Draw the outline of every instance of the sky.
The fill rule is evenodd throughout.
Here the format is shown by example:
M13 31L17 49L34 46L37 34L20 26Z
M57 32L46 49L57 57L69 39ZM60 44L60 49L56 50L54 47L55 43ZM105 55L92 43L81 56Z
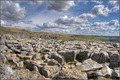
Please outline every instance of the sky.
M64 0L46 0L28 1L26 0L22 1L3 0L5 1L1 1L1 26L18 28L23 29L24 29L36 32L48 32L53 33L68 34L81 35L85 35L112 36L119 36L119 0L105 0L107 1L99 0L90 0L86 1L76 0Z

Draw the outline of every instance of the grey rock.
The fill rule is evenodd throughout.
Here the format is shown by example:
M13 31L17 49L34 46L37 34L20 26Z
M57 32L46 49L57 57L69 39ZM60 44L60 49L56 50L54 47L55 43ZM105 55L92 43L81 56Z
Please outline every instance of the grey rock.
M75 60L76 56L75 52L73 51L59 51L58 54L62 56L65 60L66 62L73 61Z
M5 56L1 53L0 54L0 62L4 63L5 65L6 61L7 61Z
M96 71L93 71L87 72L87 74L89 78L101 76L102 77L109 77L107 76L112 77L113 72L114 71L107 66L105 66L101 69Z
M32 56L32 60L40 59L41 57L41 55L37 53Z
M48 65L55 66L53 65L58 65L56 66L60 67L60 64L54 59L47 59L47 61L46 61Z
M110 67L114 67L113 68L115 67L119 67L120 65L120 55L118 54L111 54L110 57Z
M86 51L82 50L78 53L80 54L77 54L76 59L79 61L83 61L89 58L91 53L87 50Z
M63 58L61 58L63 57L56 53L51 53L49 57L51 59L55 59L58 63L63 64L65 63Z
M112 76L116 78L120 78L120 67L115 67L117 68L114 68L112 75Z
M82 64L82 65L76 67L78 70L83 71L90 71L99 69L103 67L103 64L100 64L94 61L90 58L90 59L85 60Z
M36 71L37 70L38 71L35 66L37 66L41 64L41 61L37 61L29 60L25 60L24 62L27 68L32 71Z
M0 78L1 80L12 79L20 80L20 79L13 70L12 68L6 65L5 65L0 62Z
M19 70L15 70L16 74L20 77L20 80L28 80L32 79L37 80L38 79L39 80L43 79L44 80L45 78L45 77L41 75L36 71L30 71L27 69L21 69Z
M59 72L55 75L54 75L52 79L55 80L57 79L60 80L58 79L63 80L67 79L72 80L82 80L80 79L85 80L89 79L87 77L87 76L86 72L82 72L77 70L78 69L63 69L63 70Z
M100 51L100 52L95 53L97 52L95 52L91 54L91 59L99 63L104 63L108 61L109 57L108 53L104 51Z
M45 65L42 69L42 73L45 77L49 77L53 75L55 73L60 70L58 66L53 66Z
M23 61L21 61L15 64L17 64L17 68L18 67L22 68L24 66Z

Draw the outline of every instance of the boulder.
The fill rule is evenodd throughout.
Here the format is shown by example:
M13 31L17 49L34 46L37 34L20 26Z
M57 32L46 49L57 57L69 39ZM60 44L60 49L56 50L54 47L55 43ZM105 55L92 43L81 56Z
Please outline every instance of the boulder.
M20 77L21 80L26 80L33 79L37 80L38 79L45 79L45 77L41 75L36 71L30 71L27 69L21 69L19 70L15 70L16 74Z
M52 79L55 80L57 79L60 80L58 79L63 80L67 79L70 80L82 80L80 79L85 80L89 79L87 77L87 76L86 72L82 72L77 70L78 69L63 69L63 70L59 72L55 75L54 75Z
M25 62L24 62L26 66L29 70L34 71L35 70L36 72L36 67L34 67L38 65L42 62L41 61L37 61L29 60L25 60Z
M86 50L87 51L81 50L79 53L78 55L77 53L76 60L81 61L83 61L89 58L91 53L90 52Z
M108 77L108 76L112 77L113 70L108 67L109 66L104 66L101 70L97 70L96 72L98 76Z
M11 50L15 52L16 53L20 53L21 51L20 50L15 48L16 47L11 47Z
M110 57L110 67L114 68L115 67L119 67L120 65L120 55L118 54L111 54Z
M33 48L31 44L24 44L21 48L22 51L31 52L33 51Z
M48 65L55 66L53 65L58 65L56 66L60 67L60 64L54 59L47 59L47 61L46 61Z
M104 66L102 69L94 71L87 72L88 78L95 78L99 76L104 77L112 77L113 70L108 67L109 66Z
M11 61L16 64L21 60L15 55L17 54L10 54L6 53L8 54L4 54L6 58L8 61Z
M76 67L76 68L81 71L90 71L99 69L103 67L103 64L100 64L94 61L90 58L86 60L82 63L83 64Z
M19 54L26 55L29 53L27 51L21 51L21 53Z
M65 63L63 58L61 58L63 57L56 53L51 53L49 57L51 59L55 59L58 63L63 64Z
M46 65L42 68L42 73L45 77L49 77L60 70L58 66L54 66Z
M7 61L5 56L1 53L0 54L0 62L4 63L5 65L6 61Z
M112 75L112 76L116 78L120 78L120 67L115 67L117 68L114 68Z
M21 62L16 63L17 67L23 68L22 67L24 66L23 61L19 61Z
M40 59L41 57L41 55L37 53L32 56L32 60Z
M42 50L39 48L34 48L33 50L36 52L40 52Z
M91 54L91 59L99 63L104 63L108 61L109 57L108 53L104 51L100 51L100 52L95 53L97 52L95 52Z
M65 60L66 62L73 61L75 60L76 56L75 52L73 51L59 51L58 54L62 56Z
M32 56L24 56L23 59L27 60L31 60L32 58Z
M0 45L0 49L1 53L5 53L8 49L7 46L3 45Z

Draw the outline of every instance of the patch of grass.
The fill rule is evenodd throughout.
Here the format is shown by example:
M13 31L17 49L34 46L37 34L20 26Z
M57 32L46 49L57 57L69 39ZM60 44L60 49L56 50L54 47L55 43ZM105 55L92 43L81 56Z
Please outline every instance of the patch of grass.
M41 61L42 60L42 56L41 58L34 60L35 61Z
M68 62L68 65L76 65L77 62L75 61L72 61Z
M38 37L46 39L53 39L67 41L72 41L76 40L81 41L100 41L111 42L115 42L119 43L120 41L119 37L120 39L120 37L110 36L93 36L81 35L77 35L63 34L51 33L37 32L33 32L23 29L12 28L4 27L0 26L0 32L3 34L16 34L23 35L27 35L27 37L31 38L35 36Z

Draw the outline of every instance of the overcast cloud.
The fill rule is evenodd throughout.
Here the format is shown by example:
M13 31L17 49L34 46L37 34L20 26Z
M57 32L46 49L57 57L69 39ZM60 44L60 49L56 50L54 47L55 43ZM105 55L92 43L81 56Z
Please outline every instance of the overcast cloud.
M8 24L12 24L12 23L21 21L25 16L26 10L25 12L25 7L21 8L23 7L20 7L19 3L18 3L11 1L2 1L1 4L2 4L1 7L1 16L2 22L5 26L6 22Z

